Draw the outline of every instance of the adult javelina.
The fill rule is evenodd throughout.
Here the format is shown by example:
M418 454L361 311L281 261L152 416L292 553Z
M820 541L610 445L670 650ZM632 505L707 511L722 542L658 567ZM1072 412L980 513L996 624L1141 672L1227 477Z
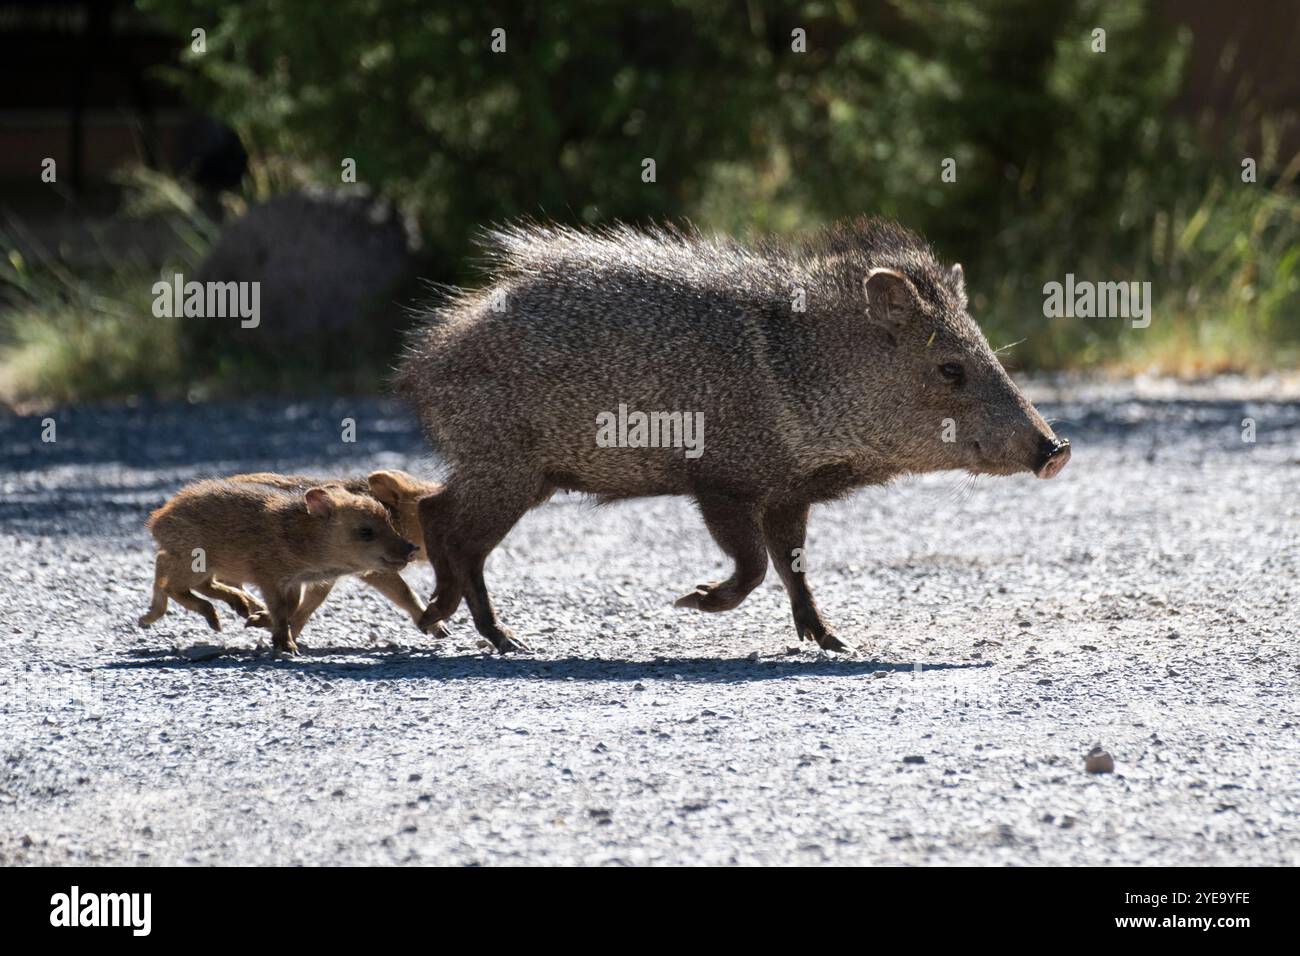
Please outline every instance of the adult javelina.
M1071 454L1008 377L967 310L961 268L941 266L921 238L894 223L864 217L835 227L794 246L766 240L754 246L669 228L643 232L621 226L595 232L529 225L512 226L487 235L493 282L482 291L454 293L415 335L397 376L399 389L414 402L429 438L451 465L445 488L420 504L420 518L438 582L423 625L448 618L466 598L478 630L502 652L518 645L496 618L482 577L485 558L523 514L561 488L590 493L604 500L659 494L694 496L711 535L736 564L729 579L699 586L677 605L711 612L735 608L765 577L769 555L788 590L798 633L827 649L844 650L817 608L793 554L804 547L809 505L905 474L960 468L976 474L1057 474ZM596 442L598 417L622 406L647 412L702 412L707 429L702 455L688 456L681 447L602 447ZM944 441L945 418L955 421L955 441Z

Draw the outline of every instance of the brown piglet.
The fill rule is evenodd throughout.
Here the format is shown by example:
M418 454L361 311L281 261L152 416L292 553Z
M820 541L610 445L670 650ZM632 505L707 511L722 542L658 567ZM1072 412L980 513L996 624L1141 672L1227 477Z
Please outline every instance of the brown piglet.
M313 487L335 483L354 494L371 496L385 506L394 529L405 539L417 545L409 561L427 561L418 513L418 500L441 490L441 484L420 480L402 470L376 470L365 476L336 480L264 472L232 476L228 481L259 484L302 493ZM360 578L403 610L420 627L425 607L397 571L385 570L362 573ZM296 634L314 611L326 598L333 586L333 580L307 586L290 628ZM247 619L248 626L269 626L269 617L254 601L254 609ZM433 623L420 628L436 636L443 636L446 630L441 623Z
M275 651L297 653L295 618L307 587L333 581L343 575L381 571L398 572L417 549L394 530L385 507L370 495L356 494L335 483L312 487L302 492L261 483L215 479L189 484L150 516L147 526L158 544L152 606L138 623L148 627L165 613L169 598L203 616L213 630L221 630L213 604L198 595L220 599L246 618L257 611L239 585L256 584L265 600Z

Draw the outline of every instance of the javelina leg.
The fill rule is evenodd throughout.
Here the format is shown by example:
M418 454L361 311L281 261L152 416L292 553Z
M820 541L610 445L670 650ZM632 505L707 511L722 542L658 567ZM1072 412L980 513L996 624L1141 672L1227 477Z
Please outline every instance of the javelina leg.
M483 575L484 564L488 556L526 511L545 500L554 490L539 478L535 480L515 474L466 476L453 488L454 513L442 536L442 558L450 568L453 578L461 583L462 594L469 606L477 630L501 653L530 649L498 621L489 597ZM434 602L440 615L443 606L452 602L443 599L444 584L440 576Z
M290 614L290 633L295 642L311 615L329 595L334 584L333 580L313 584L300 589L300 600Z
M221 600L230 606L241 618L248 619L257 613L263 611L262 605L241 589L229 586L214 579L197 586L193 589L204 595Z
M735 562L733 573L726 581L702 584L675 602L677 607L713 612L729 610L739 605L751 591L759 585L765 576L768 565L759 523L759 512L754 502L713 495L699 495L698 503L708 529L722 550Z
M437 633L441 622L454 614L462 599L464 587L457 572L448 557L444 539L445 531L454 520L454 506L452 490L445 485L441 490L421 499L417 507L427 555L434 569L436 581L434 594L416 623L419 628L428 633Z
M165 588L155 583L153 590L151 606L147 612L138 619L139 626L148 627L157 621L166 612L168 600Z
M425 608L398 572L373 572L362 575L362 580L377 590L407 613L416 624L420 626ZM446 637L446 628L439 622L434 622L428 632L437 637Z
M801 639L812 639L824 650L845 651L851 649L835 636L831 627L823 620L808 587L804 570L806 529L809 507L807 503L768 506L763 513L762 521L764 538L773 563L781 577L790 599L796 628Z
M159 619L166 612L168 601L166 590L165 565L163 554L159 552L155 561L155 576L152 595L152 602L148 611L137 620L140 627L148 627Z
M179 604L203 616L212 630L220 633L221 626L214 606L209 602L194 595L189 591L173 587L168 589L168 596Z
M479 549L462 552L465 569L465 578L468 582L464 595L478 632L490 641L498 652L503 654L512 651L531 651L529 645L521 639L515 636L512 630L500 624L490 600L483 575L487 552Z
M166 596L184 607L201 615L213 631L219 632L221 628L217 613L212 604L192 594L190 590L200 588L208 582L212 575L193 571L188 562L165 552L160 552L157 563L157 568L161 578L165 583Z
M299 602L301 589L296 587L285 591L275 585L258 585L262 592L271 622L272 640L272 656L277 656L283 652L298 654L298 648L290 631L290 619Z

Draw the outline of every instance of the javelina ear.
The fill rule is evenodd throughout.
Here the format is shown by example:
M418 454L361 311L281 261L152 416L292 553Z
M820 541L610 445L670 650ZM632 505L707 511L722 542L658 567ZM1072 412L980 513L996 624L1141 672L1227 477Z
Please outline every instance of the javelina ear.
M307 490L304 494L304 499L309 514L314 517L327 518L332 514L334 505L332 498L326 489L319 487L314 487Z
M870 271L864 281L863 286L868 305L868 318L881 325L892 337L901 331L917 300L917 295L910 281L903 275L895 270L884 268L875 268Z
M392 471L374 471L368 477L368 484L371 495L382 503L394 507L398 505L403 496L412 497L415 490L413 480L404 472L394 470Z
M955 263L950 270L950 279L964 308L967 301L966 289L964 282L964 271L961 263Z

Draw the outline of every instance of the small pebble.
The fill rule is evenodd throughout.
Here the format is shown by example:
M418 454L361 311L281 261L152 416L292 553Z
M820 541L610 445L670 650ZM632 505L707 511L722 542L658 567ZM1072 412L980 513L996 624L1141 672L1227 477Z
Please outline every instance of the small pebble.
M1097 774L1114 772L1115 766L1113 757L1099 746L1095 746L1085 757L1085 772Z

